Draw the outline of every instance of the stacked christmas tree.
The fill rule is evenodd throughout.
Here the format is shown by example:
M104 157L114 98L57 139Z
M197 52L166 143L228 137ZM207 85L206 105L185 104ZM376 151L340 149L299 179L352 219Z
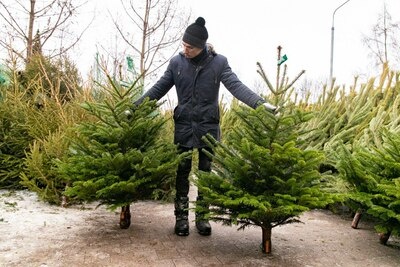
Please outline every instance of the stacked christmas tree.
M378 146L364 147L355 147L352 153L344 146L340 154L340 159L338 163L340 173L349 183L348 203L356 212L352 225L353 229L357 227L362 214L366 213L377 219L375 226L380 235L379 239L382 244L386 244L391 235L400 236L400 166L399 162L400 158L400 138L399 134L385 129L382 132L383 143Z

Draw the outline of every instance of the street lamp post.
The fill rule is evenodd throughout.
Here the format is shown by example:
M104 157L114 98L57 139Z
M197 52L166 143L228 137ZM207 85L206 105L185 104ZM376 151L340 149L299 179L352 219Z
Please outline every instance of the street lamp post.
M333 82L333 60L334 42L334 20L335 14L339 8L340 8L350 1L351 0L347 0L335 9L332 15L332 19L331 36L331 46L330 63L330 74L329 79L331 86Z

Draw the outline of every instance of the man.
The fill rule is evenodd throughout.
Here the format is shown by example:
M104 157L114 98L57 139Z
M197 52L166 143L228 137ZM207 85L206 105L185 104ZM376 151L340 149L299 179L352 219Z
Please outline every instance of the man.
M266 102L263 98L256 94L243 84L232 71L225 56L216 53L206 42L208 38L208 32L205 26L205 18L199 17L195 22L187 27L182 39L183 51L171 59L166 71L153 87L148 90L135 104L139 104L146 98L160 100L174 85L177 93L178 104L174 110L173 120L175 124L174 143L177 144L180 152L185 152L197 149L199 153L199 162L198 169L202 171L211 171L211 159L205 155L204 150L208 150L212 153L211 149L200 139L208 133L218 140L220 139L219 89L221 83L238 99L252 108L263 105L274 113L276 107ZM189 190L189 175L191 170L192 162L191 157L182 161L177 169L176 181L175 216L176 216L175 233L180 236L189 236L188 208L189 204L188 194ZM200 235L211 235L211 226L201 213L196 213L196 226ZM200 206L202 198L201 192L198 192L197 203ZM207 210L208 206L203 208Z

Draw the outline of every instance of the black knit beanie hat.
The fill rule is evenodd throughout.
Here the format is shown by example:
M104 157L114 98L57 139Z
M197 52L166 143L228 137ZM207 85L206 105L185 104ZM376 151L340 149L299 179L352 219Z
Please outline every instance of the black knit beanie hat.
M200 17L198 17L194 23L188 26L183 36L183 42L187 43L195 47L201 48L205 48L206 42L208 38L208 32L205 26L205 22L204 18Z

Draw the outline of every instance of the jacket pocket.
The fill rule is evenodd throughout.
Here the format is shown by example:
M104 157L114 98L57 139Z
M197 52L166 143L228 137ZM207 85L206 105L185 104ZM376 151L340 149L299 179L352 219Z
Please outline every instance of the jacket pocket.
M206 105L206 106L201 107L200 115L202 119L201 120L203 124L219 124L220 120L219 107L217 106Z
M190 110L189 110L185 107L189 106L186 104L184 105L179 105L174 109L174 113L173 118L175 122L190 122L191 118L191 115Z

